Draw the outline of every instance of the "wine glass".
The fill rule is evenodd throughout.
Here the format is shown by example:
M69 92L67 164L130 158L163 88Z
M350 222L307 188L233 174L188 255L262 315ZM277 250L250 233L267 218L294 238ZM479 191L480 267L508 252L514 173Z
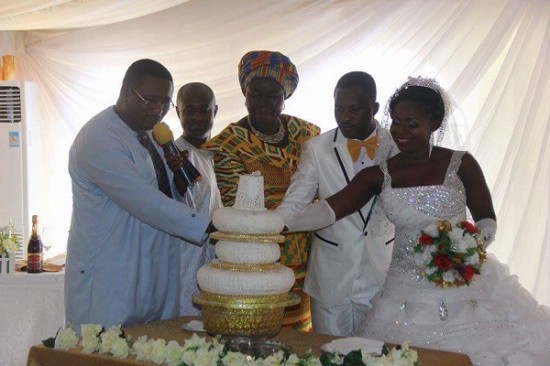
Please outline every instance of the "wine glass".
M55 228L51 227L44 227L42 231L41 239L44 251L44 256L45 258L49 258L48 254L50 249L51 249L55 242L56 238Z

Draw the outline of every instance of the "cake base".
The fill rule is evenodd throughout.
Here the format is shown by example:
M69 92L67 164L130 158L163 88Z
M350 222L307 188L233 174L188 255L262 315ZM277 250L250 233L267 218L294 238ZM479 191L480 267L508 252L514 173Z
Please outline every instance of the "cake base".
M205 330L211 335L255 337L271 338L278 334L282 325L285 307L295 305L300 302L300 297L292 293L285 293L273 295L257 296L222 295L201 291L193 294L193 302L201 306L202 317Z

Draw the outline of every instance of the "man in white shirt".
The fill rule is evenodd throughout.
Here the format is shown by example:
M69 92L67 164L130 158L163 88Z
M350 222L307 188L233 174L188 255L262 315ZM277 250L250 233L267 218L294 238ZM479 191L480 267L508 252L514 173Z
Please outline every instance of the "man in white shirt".
M177 317L179 313L179 278L181 237L186 239L186 245L203 246L211 229L210 218L173 198L176 190L172 182L173 175L166 166L159 146L152 142L151 130L166 114L172 106L173 81L170 73L164 66L154 60L144 59L134 62L126 71L116 104L100 112L84 125L76 137L69 154L69 172L72 180L73 200L72 221L68 240L65 285L66 323L80 332L80 324L97 323L107 328L113 325L127 325Z
M183 196L177 195L183 202L200 213L210 217L215 209L222 206L221 198L215 177L212 152L201 150L201 146L210 139L215 116L218 109L213 91L209 86L198 82L194 82L183 85L178 92L176 109L184 133L174 142L179 150L185 153L188 159L197 169L201 174L201 180L189 187ZM199 290L196 278L197 272L200 267L212 260L215 256L214 245L208 244L201 247L190 245L180 245L180 262L180 315L185 316L200 315L200 311L192 304L192 295Z
M391 259L393 228L385 218L375 198L359 211L325 228L315 232L303 290L311 296L312 320L314 332L350 337L364 320L364 314L371 306L370 301L382 285ZM334 92L335 103L334 112L338 127L306 142L299 167L293 177L282 204L276 210L288 219L314 200L317 194L320 199L326 198L344 188L355 175L364 168L375 165L395 155L398 151L389 133L373 118L379 108L376 98L376 84L372 77L365 72L355 71L346 74L339 79Z

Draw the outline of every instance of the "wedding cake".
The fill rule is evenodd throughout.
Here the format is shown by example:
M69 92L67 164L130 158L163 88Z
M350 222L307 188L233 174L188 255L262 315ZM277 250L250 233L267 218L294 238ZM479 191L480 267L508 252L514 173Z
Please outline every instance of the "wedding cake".
M284 220L278 213L265 210L263 177L258 171L249 175L241 175L239 182L234 207L223 207L216 210L213 215L213 223L218 231L211 234L211 238L216 240L216 259L198 270L197 279L201 291L193 296L193 301L201 306L205 328L209 333L236 336L274 336L280 329L285 307L299 303L296 295L288 293L295 281L294 272L278 262L280 258L280 250L278 242L284 242L284 236L279 235L284 226Z

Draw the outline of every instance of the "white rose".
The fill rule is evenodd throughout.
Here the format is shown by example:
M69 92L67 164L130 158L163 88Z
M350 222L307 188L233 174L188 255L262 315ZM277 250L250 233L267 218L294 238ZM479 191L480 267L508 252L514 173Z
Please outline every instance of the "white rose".
M100 324L82 324L81 329L82 339L80 343L83 353L91 354L99 350L100 342L98 335L103 328Z
M448 233L449 237L453 243L457 243L462 237L464 232L464 230L456 227L453 227L451 231L451 232Z
M143 355L143 348L146 343L147 343L148 339L147 335L142 335L144 336L141 336L133 343L131 351L130 351L132 355L135 355L138 360L144 360Z
M426 234L432 237L438 237L439 235L439 231L438 226L435 222L431 224L423 230L425 234Z
M427 266L424 271L427 277L428 276L429 276L436 272L437 272L438 268L434 266Z
M181 359L185 364L189 365L193 365L195 363L196 357L197 359L196 352L193 350L184 350Z
M221 337L216 337L212 339L212 342L210 346L212 350L214 350L218 355L222 353L224 349L225 345L222 341Z
M101 340L101 344L99 349L99 353L110 353L113 345L115 341L119 338L122 333L120 327L120 325L115 325L117 326L112 326L109 330L104 333L103 332L100 336Z
M298 366L300 362L300 358L295 354L291 354L287 360L285 364L285 366Z
M195 366L209 366L212 364L210 352L205 348L199 348L196 352ZM217 361L217 353L215 358Z
M165 353L166 341L163 339L158 339L153 341L152 340L153 348L151 356L151 361L159 365L165 362Z
M88 338L84 338L82 339L80 344L82 348L82 352L88 354L94 353L95 352L99 350L100 345L100 341L98 337L90 338L89 336Z
M248 357L244 354L237 352L228 352L222 359L223 365L226 366L239 366L246 365L250 364Z
M170 366L176 366L180 364L182 359L183 353L183 347L180 346L178 342L171 340L173 341L169 341L165 348L165 362Z
M196 333L193 333L192 337L184 342L184 347L183 345L184 350L193 349L198 349L206 345L206 339L204 338L199 337Z
M442 280L448 282L454 282L458 273L454 270L450 270L448 271L443 273Z
M437 246L435 245L428 245L423 247L422 251L414 254L414 259L416 264L421 267L426 266L432 259L432 253L437 252Z
M111 353L114 357L121 358L127 358L129 353L130 348L129 348L127 340L124 338L118 338L113 344L111 349Z
M81 326L81 330L82 338L96 338L103 328L102 325L98 324L82 324Z
M470 256L466 257L465 263L468 265L478 265L480 262L479 256L477 252L475 252Z
M469 247L470 247L468 241L463 237L462 237L455 243L454 250L459 253L466 253Z
M67 328L59 330L57 334L55 339L54 348L64 350L72 349L76 347L79 339L74 329L68 326Z
M475 239L471 234L467 233L466 233L463 238L463 239L467 244L469 249L470 248L475 248L477 247L477 243Z
M215 349L210 349L208 352L209 361L209 365L212 366L218 366L219 354Z
M283 362L283 358L276 354L275 352L275 354L268 356L265 358L258 358L255 363L256 366L280 366Z
M263 366L280 366L283 360L283 356L282 351L280 351L276 353L265 358L262 363ZM281 354L278 353L280 352Z
M143 345L141 352L142 350L141 357L142 357L141 360L150 361L152 361L152 358L154 346L154 340L150 339Z

